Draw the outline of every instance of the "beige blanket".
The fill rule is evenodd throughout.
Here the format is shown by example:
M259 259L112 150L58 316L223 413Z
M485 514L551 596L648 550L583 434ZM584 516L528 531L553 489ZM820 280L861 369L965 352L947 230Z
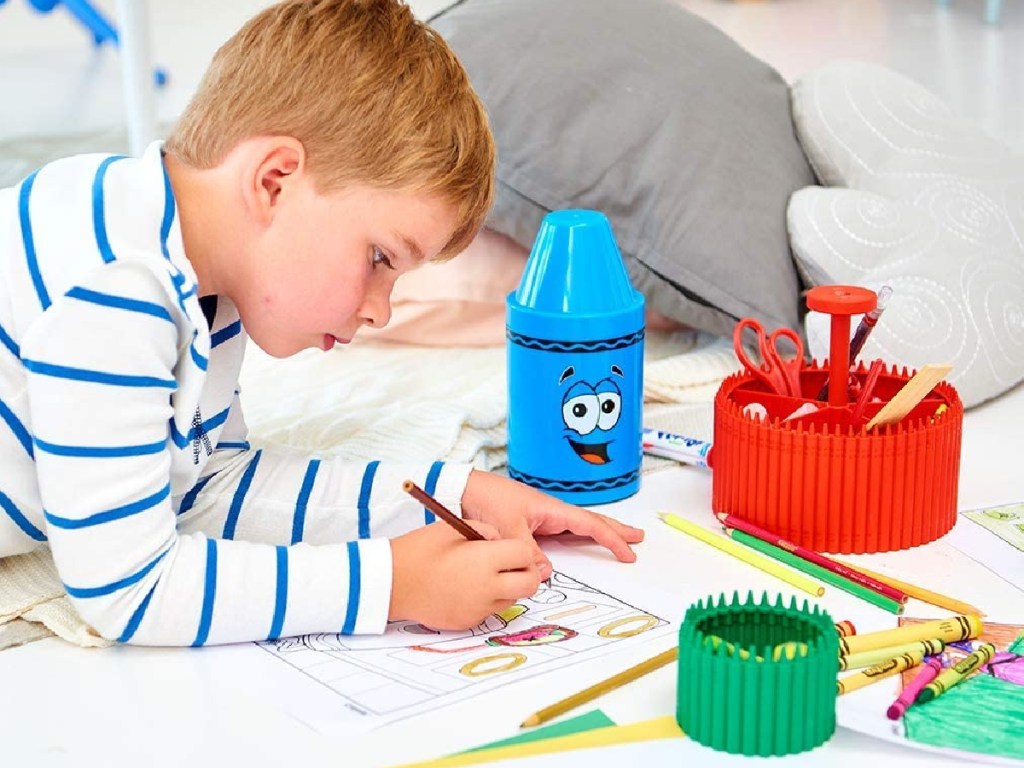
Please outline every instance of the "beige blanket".
M242 374L242 401L254 446L282 445L345 456L355 460L384 456L399 460L446 460L494 470L505 466L505 427L506 397L505 348L433 348L356 344L337 353L307 352L287 360L272 360L250 344ZM693 332L648 335L645 370L645 424L707 440L712 438L711 402L721 380L738 367L729 342ZM0 560L0 650L54 634L81 647L109 645L76 615L64 591L47 549ZM672 464L668 461L646 457L643 468L646 473Z

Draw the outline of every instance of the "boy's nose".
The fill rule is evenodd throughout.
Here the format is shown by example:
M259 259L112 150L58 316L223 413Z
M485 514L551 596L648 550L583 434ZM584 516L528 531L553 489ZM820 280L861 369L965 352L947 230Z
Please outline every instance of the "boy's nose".
M360 313L360 317L363 323L373 328L381 328L387 325L391 316L390 291L386 293L367 294Z

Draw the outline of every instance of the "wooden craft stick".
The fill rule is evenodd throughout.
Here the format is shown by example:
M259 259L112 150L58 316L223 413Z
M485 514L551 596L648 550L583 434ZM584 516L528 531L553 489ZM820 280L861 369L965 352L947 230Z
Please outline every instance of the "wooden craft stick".
M946 364L926 364L883 406L867 424L865 429L869 430L877 426L898 422L911 412L952 369L952 365Z

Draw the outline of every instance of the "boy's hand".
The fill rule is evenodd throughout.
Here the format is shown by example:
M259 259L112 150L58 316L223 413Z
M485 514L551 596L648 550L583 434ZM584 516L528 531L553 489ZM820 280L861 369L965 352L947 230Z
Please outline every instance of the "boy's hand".
M412 620L436 629L461 630L476 626L489 615L503 610L522 598L534 595L539 588L541 577L532 546L518 538L501 539L497 530L490 525L475 522L469 523L489 540L485 541L469 541L441 520L391 540L393 579L388 620Z
M470 475L462 500L462 512L465 519L485 522L497 529L502 537L519 539L529 543L543 580L549 578L552 571L551 563L534 541L534 535L548 535L569 532L590 538L608 549L622 562L633 562L637 558L629 545L643 540L644 532L605 516L566 503L514 480L474 469Z

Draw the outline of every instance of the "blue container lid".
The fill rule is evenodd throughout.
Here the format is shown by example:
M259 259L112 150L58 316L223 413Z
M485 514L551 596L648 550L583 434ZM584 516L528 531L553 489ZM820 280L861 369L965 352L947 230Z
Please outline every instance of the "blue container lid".
M607 218L602 212L587 210L561 210L550 213L544 218L525 267L519 288L507 296L507 321L509 328L521 333L560 340L590 339L635 331L643 327L644 296L633 288Z

